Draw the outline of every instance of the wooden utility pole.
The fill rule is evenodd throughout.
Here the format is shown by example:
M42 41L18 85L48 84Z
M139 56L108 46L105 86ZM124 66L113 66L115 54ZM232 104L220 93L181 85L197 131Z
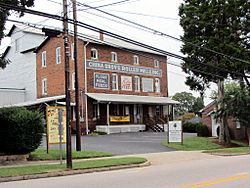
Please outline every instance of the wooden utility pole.
M70 103L70 89L69 85L70 85L69 79L70 73L69 58L70 54L68 36L68 25L67 6L67 0L63 0L63 22L64 40L64 51L65 65L64 70L65 68L65 85L66 103L66 138L67 142L66 144L67 168L72 169L72 157L71 138L71 131L70 118L71 114Z
M73 11L74 29L74 51L75 75L75 101L76 105L75 107L76 129L76 149L77 151L81 151L81 131L80 124L79 107L79 91L78 74L78 65L77 48L77 22L76 5L76 0L72 0L73 6Z

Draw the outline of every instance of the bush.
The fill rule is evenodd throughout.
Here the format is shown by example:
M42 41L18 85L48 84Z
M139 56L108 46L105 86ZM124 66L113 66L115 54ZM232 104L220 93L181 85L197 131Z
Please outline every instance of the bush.
M35 150L40 144L42 140L42 135L44 131L42 121L42 116L39 112L35 111L30 111L25 108L21 107L12 107L8 108L1 108L0 111L0 153L11 154L26 154Z
M198 123L185 122L184 124L183 122L183 132L192 133L196 133L196 128L197 124L200 124Z
M210 134L209 133L207 126L202 123L198 123L196 127L197 135L197 136L206 137Z

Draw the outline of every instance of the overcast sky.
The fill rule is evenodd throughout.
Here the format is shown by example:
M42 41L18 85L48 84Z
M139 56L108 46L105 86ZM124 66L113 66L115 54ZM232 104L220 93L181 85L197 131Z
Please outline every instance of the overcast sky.
M132 0L111 6L103 7L102 10L130 20L178 38L183 34L182 29L179 23L178 8L182 1L182 0ZM106 19L104 18L116 19L94 10L86 9L86 8L78 6L78 20L85 23L113 32L120 35L125 36L144 43L167 51L181 55L180 50L181 42L137 29ZM171 96L178 92L186 91L190 92L189 87L185 85L185 75L181 70L181 69L172 65L168 65L168 71L169 95ZM35 6L33 9L53 14L61 15L62 11L62 0L35 0ZM9 18L17 20L51 26L56 27L61 27L62 23L41 17L26 14L23 18L19 18L16 16L12 16ZM78 2L93 6L99 6L117 2L120 0L78 0ZM1 52L9 43L9 39L4 39L0 48ZM79 32L87 34L97 34L84 29L79 28ZM172 63L179 64L180 60L169 57L168 61ZM212 100L208 99L210 94L209 90L206 94L208 98L204 99L206 104ZM8 22L6 26L6 33L13 23ZM154 16L137 15L136 13L150 15ZM196 96L200 95L198 93L192 92ZM70 28L74 29L71 25ZM70 10L71 6L69 6Z

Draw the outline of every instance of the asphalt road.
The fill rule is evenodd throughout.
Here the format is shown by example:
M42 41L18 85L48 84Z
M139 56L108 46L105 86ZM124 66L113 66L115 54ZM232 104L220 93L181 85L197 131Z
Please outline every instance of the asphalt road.
M205 187L216 188L250 188L250 157L249 155L230 157L223 157L213 156L196 152L167 152L165 153L157 153L145 155L152 163L152 165L148 167L130 169L102 172L60 177L20 181L14 182L0 183L0 188L47 188L51 187L66 188L147 188L201 188Z
M138 154L163 152L174 151L174 149L168 148L161 145L162 141L167 138L166 132L138 132L136 133L123 133L106 135L92 136L82 136L82 150L93 150L98 151L109 152L115 155ZM75 136L72 136L72 148L76 149L75 148ZM194 134L184 133L184 137L197 136ZM45 147L46 143L44 139L42 146ZM58 147L58 145L53 145L50 147Z

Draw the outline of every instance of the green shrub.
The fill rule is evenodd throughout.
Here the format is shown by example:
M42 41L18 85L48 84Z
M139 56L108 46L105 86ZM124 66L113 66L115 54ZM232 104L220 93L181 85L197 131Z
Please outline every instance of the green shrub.
M44 131L42 121L42 116L39 112L35 111L30 111L25 108L21 107L12 107L8 108L1 108L0 111L0 153L11 154L26 154L35 150L40 144L42 140L42 135Z
M200 124L198 123L185 122L184 124L183 122L183 132L192 133L196 133L196 128L197 124Z
M207 126L202 123L198 123L196 127L197 135L197 136L206 137L210 134L209 133Z

